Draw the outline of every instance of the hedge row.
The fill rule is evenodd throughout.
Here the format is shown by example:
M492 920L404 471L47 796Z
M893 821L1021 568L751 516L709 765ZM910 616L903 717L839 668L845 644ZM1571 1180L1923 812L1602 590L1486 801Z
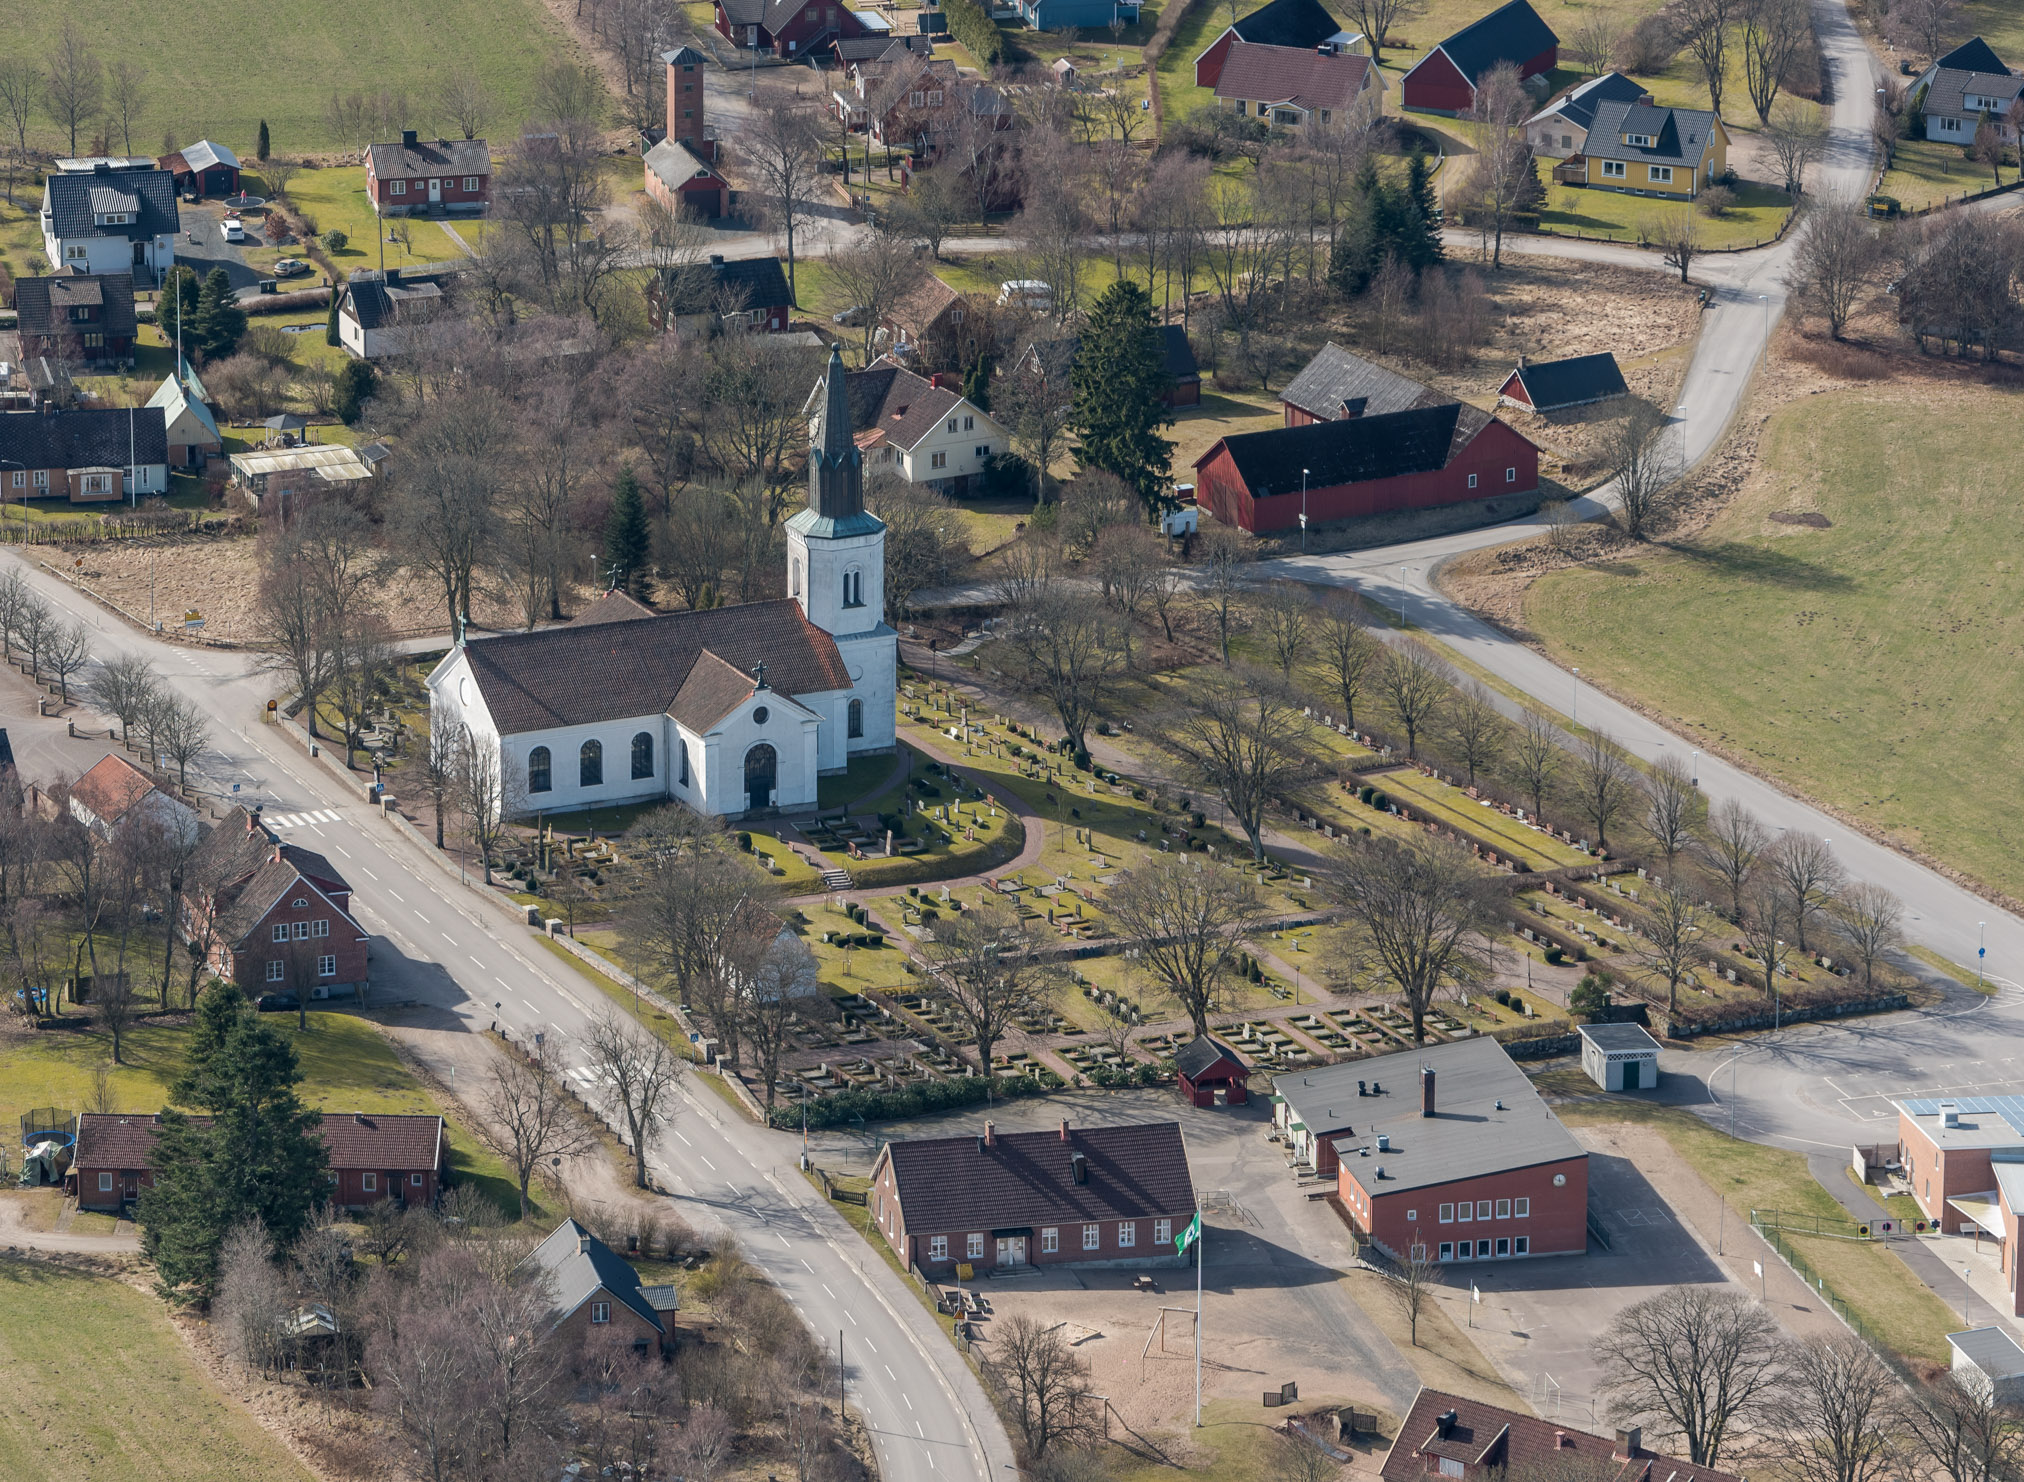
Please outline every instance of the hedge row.
M993 1094L1002 1099L1041 1094L1062 1085L1058 1076L1044 1072L1044 1078L1026 1077L989 1079L979 1076L923 1081L893 1089L858 1088L813 1099L806 1104L807 1126L826 1129L862 1118L866 1122L901 1119L983 1103ZM802 1102L779 1102L771 1115L774 1126L788 1130L801 1126Z
M945 0L943 7L951 35L968 50L981 66L988 68L1002 62L1004 54L1004 36L986 8L975 0Z

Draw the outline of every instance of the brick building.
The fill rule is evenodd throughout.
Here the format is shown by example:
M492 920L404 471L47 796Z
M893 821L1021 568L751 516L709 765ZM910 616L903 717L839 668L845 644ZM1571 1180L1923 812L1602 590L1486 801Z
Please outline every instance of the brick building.
M961 1262L976 1270L1065 1263L1144 1266L1181 1263L1172 1242L1198 1207L1178 1122L1073 1129L1065 1118L1054 1131L999 1133L992 1122L978 1135L888 1142L873 1169L868 1203L878 1229L905 1264L946 1280Z
M1594 1482L1741 1482L1740 1478L1646 1448L1639 1425L1617 1429L1613 1438L1571 1428L1564 1420L1543 1418L1422 1387L1381 1467L1382 1482L1415 1482L1427 1476L1463 1482L1500 1482L1507 1476L1582 1478Z
M248 995L285 991L316 999L355 994L368 985L369 936L350 913L351 888L330 862L314 851L279 842L261 823L257 814L236 807L197 848L183 896L183 935L204 950L208 966L219 977L236 983Z
M2018 1243L2024 1212L2024 1096L1901 1099L1895 1103L1899 1112L1899 1159L1902 1172L1926 1221L1945 1233L1987 1236L1996 1241L2012 1315L2024 1316L2024 1282L2020 1282Z
M573 1218L565 1220L526 1257L522 1269L544 1276L555 1304L553 1328L579 1343L611 1333L629 1339L635 1351L665 1353L672 1347L672 1321L679 1304L672 1285L643 1285L632 1267Z
M1494 1039L1479 1037L1279 1076L1274 1083L1274 1117L1298 1159L1321 1174L1335 1173L1341 1207L1359 1235L1399 1258L1417 1244L1442 1264L1578 1253L1586 1250L1587 1152L1548 1109L1528 1079Z

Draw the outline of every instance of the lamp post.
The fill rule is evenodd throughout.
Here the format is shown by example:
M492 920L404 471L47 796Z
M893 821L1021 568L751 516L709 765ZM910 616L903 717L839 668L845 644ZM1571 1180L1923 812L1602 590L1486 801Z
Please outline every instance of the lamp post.
M1308 506L1307 497L1309 474L1309 469L1302 467L1302 502L1300 516L1301 546L1304 551L1307 547L1308 517Z
M1761 319L1762 323L1760 345L1760 358L1768 354L1768 294L1760 294L1758 297L1762 311Z
M1698 787L1698 759L1701 753L1697 748L1692 753L1690 786Z

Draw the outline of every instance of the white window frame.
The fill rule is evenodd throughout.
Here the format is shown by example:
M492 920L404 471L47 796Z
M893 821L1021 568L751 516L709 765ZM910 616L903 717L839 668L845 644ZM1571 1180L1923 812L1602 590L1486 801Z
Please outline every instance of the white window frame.
M306 941L310 938L310 923L305 921L293 922L293 936L295 940Z
M1491 1259L1492 1240L1488 1238L1477 1238L1476 1259Z
M1513 1218L1529 1218L1529 1197L1519 1197L1513 1200Z
M1136 1247L1136 1221L1119 1221L1117 1243L1119 1249L1130 1249Z
M935 451L931 453L930 464L931 469L943 469L947 467L947 451Z
M389 183L389 193L393 195L404 196L406 192L406 180L394 180Z
M1514 1237L1513 1253L1517 1256L1524 1256L1529 1255L1529 1237L1522 1235Z
M1511 1253L1511 1243L1509 1237L1497 1237L1495 1255L1500 1258L1508 1258Z
M1438 1209L1438 1222L1444 1224L1454 1223L1454 1203L1442 1203Z
M1463 1462L1454 1458L1443 1457L1439 1459L1439 1475L1450 1478L1460 1478L1465 1475L1466 1469Z
M1040 1233L1040 1249L1042 1253L1052 1254L1059 1252L1059 1227L1043 1227Z
M422 1187L424 1184L424 1175L419 1172L414 1172L409 1175L409 1183L411 1187Z
M1476 1216L1479 1221L1487 1221L1491 1219L1494 1205L1492 1200L1476 1200Z
M115 1186L115 1179L114 1174L108 1171L101 1171L98 1176L98 1187L100 1192L112 1192Z
M1507 1199L1499 1199L1496 1203L1495 1217L1500 1220L1511 1218L1511 1201Z
M1163 1247L1171 1242L1171 1219L1156 1219L1154 1223L1154 1246Z
M1478 476L1474 474L1467 475L1467 487L1473 489L1478 486Z
M1601 176L1605 179L1622 179L1627 178L1627 167L1625 161L1603 160L1601 164Z
M11 480L13 488L25 488L27 479L27 470L13 470Z
M325 954L318 957L318 974L320 978L335 978L337 971L336 964L337 960L335 954Z
M1445 1263L1452 1261L1453 1257L1453 1242L1449 1241L1440 1242L1438 1249L1440 1262Z
M463 177L462 189L467 192L475 192L479 187L479 177Z
M377 1173L369 1171L362 1174L362 1190L367 1193L373 1193L378 1191Z
M1456 1205L1457 1215L1457 1222L1472 1222L1474 1217L1473 1210L1473 1201L1461 1201Z
M272 942L287 942L290 938L290 925L284 922L275 924L272 929Z
M1647 169L1649 181L1656 184L1670 184L1673 180L1673 166L1648 165Z
M279 983L284 980L285 964L281 959L271 959L266 964L264 980L269 983Z
M1409 1209L1406 1213L1406 1218L1408 1222L1416 1222L1418 1218L1417 1209Z
M945 1262L948 1258L948 1241L946 1236L937 1235L929 1238L929 1258L931 1262Z
M326 919L320 919L311 923L311 930L310 934L312 938L324 938L330 936L330 922Z
M39 489L48 489L50 482L48 469L35 469L33 473L33 486ZM82 251L77 255L82 255Z
M608 1301L596 1301L591 1304L591 1311L590 1322L595 1325L609 1324L611 1305Z
M1082 1227L1082 1249L1086 1251L1100 1250L1100 1225L1092 1223L1085 1223Z
M980 1232L972 1232L966 1235L966 1259L973 1261L982 1259L984 1255L985 1243L985 1236Z

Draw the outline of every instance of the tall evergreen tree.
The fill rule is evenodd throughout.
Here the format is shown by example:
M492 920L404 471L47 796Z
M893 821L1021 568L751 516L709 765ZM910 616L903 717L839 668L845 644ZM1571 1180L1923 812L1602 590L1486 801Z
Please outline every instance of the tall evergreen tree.
M230 355L236 348L246 329L246 314L237 302L225 268L215 268L205 277L196 310L185 329L186 345L193 330L206 359L217 359Z
M650 537L644 500L633 469L628 465L621 468L607 520L605 535L605 560L612 585L635 595L645 574L650 552Z
M1072 407L1071 420L1080 437L1077 454L1080 467L1105 469L1130 484L1150 512L1157 508L1169 478L1173 443L1157 433L1174 422L1171 410L1161 402L1173 384L1164 366L1163 346L1146 288L1133 280L1119 280L1098 298L1084 327L1071 373Z
M348 360L337 375L335 411L346 425L354 425L361 414L364 403L377 395L377 373L370 361Z
M1329 270L1330 282L1347 297L1364 293L1378 267L1377 220L1387 189L1379 175L1374 157L1366 155L1352 182L1352 196L1345 219L1332 246Z
M154 1186L142 1192L138 1213L145 1252L155 1264L161 1292L177 1300L208 1301L216 1289L218 1252L229 1229L256 1214L282 1245L302 1231L327 1184L328 1153L316 1131L322 1114L303 1105L296 1091L301 1072L295 1049L281 1033L247 1012L237 988L213 987L202 999L185 1072L171 1093L210 1115L208 1124L173 1108L165 1108L154 1157Z
M172 353L176 347L178 321L181 319L185 354L195 354L198 348L197 339L199 334L197 313L200 301L200 283L194 271L185 265L176 264L165 274L156 312L156 320Z
M334 285L330 296L326 328L326 344L332 347L341 347L341 341L338 308L338 295Z
M1440 234L1441 212L1434 192L1430 167L1423 152L1415 150L1410 160L1405 195L1408 207L1405 218L1403 239L1395 248L1401 259L1418 273L1443 261L1445 254Z
M259 124L256 148L256 158L263 163L269 158L270 150L270 140L269 127L266 120L262 119Z

